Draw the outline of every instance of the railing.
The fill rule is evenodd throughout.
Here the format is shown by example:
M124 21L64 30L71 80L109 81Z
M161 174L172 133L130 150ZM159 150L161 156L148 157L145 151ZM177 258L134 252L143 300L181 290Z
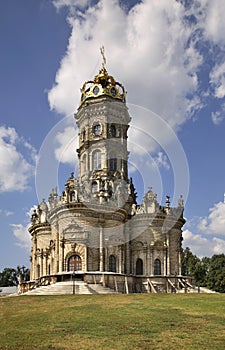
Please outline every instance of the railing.
M27 292L28 291L35 289L42 286L46 286L52 283L55 283L55 281L53 277L51 276L43 276L45 277L41 277L37 280L30 281L26 282L25 281L19 284L18 289L18 294L22 294Z

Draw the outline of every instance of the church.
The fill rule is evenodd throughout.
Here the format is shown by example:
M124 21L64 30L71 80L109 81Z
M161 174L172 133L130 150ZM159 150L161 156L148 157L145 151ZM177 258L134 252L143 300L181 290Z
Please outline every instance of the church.
M137 196L132 178L128 176L128 159L129 153L127 148L128 128L131 120L126 103L126 94L124 86L108 73L105 64L104 52L102 48L102 65L98 73L93 79L84 83L81 92L80 104L74 117L79 131L79 145L77 151L79 166L78 174L71 173L61 194L57 194L57 188L52 189L47 202L43 200L33 212L29 229L32 241L30 261L30 277L29 288L42 285L46 283L50 284L75 278L83 281L88 284L102 284L107 287L122 293L141 292L169 292L185 287L186 279L181 274L182 240L182 228L185 222L183 215L184 207L182 195L178 201L177 207L170 207L170 199L167 195L165 205L160 205L157 200L157 196L150 188L139 205L136 200Z

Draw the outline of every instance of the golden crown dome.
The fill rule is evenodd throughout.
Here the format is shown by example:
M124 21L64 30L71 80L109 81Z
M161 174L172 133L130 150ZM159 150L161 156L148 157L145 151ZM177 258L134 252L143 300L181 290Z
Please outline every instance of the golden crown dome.
M101 50L102 60L102 66L99 72L99 74L94 77L94 80L89 81L85 82L82 88L81 89L81 98L80 105L82 105L87 99L92 98L96 98L107 95L114 99L120 100L124 102L125 102L126 93L123 85L118 82L116 82L114 78L108 74L108 73L105 67L106 61L104 53L104 47L101 47L100 52Z

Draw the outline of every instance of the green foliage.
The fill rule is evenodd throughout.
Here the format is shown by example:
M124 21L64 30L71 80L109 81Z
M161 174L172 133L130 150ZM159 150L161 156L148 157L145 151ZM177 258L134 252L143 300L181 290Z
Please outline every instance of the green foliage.
M12 268L3 268L5 269L1 272L0 273L0 287L14 286L18 285L19 281L19 276L21 276L21 279L25 281L28 281L30 272L25 266L17 266L17 268L16 269Z
M4 269L0 274L0 285L1 287L12 286L16 286L18 284L17 271L15 269L11 268L4 268Z
M212 290L219 292L225 293L225 254L215 255L211 258L207 257L199 258L191 252L190 248L187 247L183 252L182 261L182 274L186 276L190 276L193 278L193 282L198 286L206 287Z
M188 276L192 276L194 275L196 263L199 262L199 258L191 252L190 248L188 247L183 251L182 262L182 275Z
M207 280L207 287L216 291L224 293L225 291L225 257L224 253L219 255L213 255L210 262L208 275Z

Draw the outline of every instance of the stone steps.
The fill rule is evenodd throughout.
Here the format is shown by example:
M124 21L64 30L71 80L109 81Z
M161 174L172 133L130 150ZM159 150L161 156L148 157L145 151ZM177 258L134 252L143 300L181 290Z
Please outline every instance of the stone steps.
M89 289L92 291L92 294L117 294L119 293L114 290L107 287L102 286L104 285L98 284L88 284Z
M57 283L45 286L41 286L37 288L31 290L23 294L30 295L55 295L76 294L113 294L117 293L117 292L109 288L105 287L100 284L88 284L82 281L75 281L74 286L72 281L67 281L63 282L57 282Z

